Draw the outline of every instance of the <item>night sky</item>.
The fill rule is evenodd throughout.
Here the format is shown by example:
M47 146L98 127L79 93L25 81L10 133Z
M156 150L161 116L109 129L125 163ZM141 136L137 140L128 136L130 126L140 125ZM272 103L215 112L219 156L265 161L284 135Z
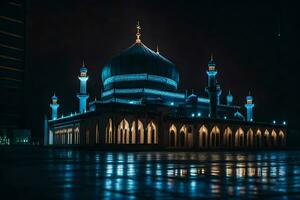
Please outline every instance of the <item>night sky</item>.
M284 1L277 3L235 3L212 1L110 1L88 0L84 1L74 0L55 1L51 0L32 0L28 2L27 31L27 55L26 90L26 116L25 123L27 127L32 129L33 136L42 136L44 114L50 115L49 105L51 97L55 91L61 105L59 109L60 115L78 111L78 100L75 95L79 90L78 72L84 58L87 64L89 71L88 89L91 99L99 98L102 85L100 75L102 67L109 59L120 51L130 46L135 41L136 21L139 20L142 27L142 41L145 45L154 50L158 44L161 54L176 64L180 72L180 79L179 90L183 91L187 89L192 90L201 95L206 96L204 89L208 80L205 72L210 54L213 53L219 70L218 79L222 89L222 102L225 103L225 96L230 88L234 98L234 103L243 106L245 97L251 89L255 104L254 116L257 121L265 121L270 122L287 120L290 130L291 139L297 135L300 108L299 103L299 69L296 24L297 20L296 11L296 6Z

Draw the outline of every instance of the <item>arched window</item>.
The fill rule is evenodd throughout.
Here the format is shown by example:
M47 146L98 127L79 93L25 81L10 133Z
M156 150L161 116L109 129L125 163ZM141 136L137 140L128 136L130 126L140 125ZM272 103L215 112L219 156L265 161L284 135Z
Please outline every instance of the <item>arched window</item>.
M132 123L131 130L131 134L129 139L129 143L132 144L136 144L136 123L134 120Z
M147 144L155 144L159 143L157 141L157 129L155 124L152 121L148 124L147 129Z
M284 135L283 131L280 130L278 134L278 145L281 147L285 146L285 133Z
M266 129L263 136L263 141L264 147L268 147L269 145L269 131Z
M235 136L235 146L238 147L244 147L244 131L240 128L236 131Z
M247 147L253 147L253 130L250 128L247 132Z
M262 134L260 130L258 129L255 135L255 146L257 147L261 147L262 145Z
M143 124L139 119L138 122L138 126L137 139L137 143L140 144L144 144L144 131Z
M207 148L208 146L208 131L207 129L203 124L199 130L199 147L202 148Z
M169 146L175 147L176 146L177 130L174 124L173 123L169 129Z
M74 129L75 137L75 144L80 144L80 134L79 127L77 127Z
M224 146L228 147L232 147L233 145L233 136L232 131L228 126L225 130L224 134L223 139Z
M182 147L186 146L187 142L186 140L187 138L187 127L184 125L183 125L180 130L179 135L179 146Z
M113 119L109 118L108 123L106 127L105 143L108 144L112 144L113 142L113 136L112 132L113 132L112 120ZM98 136L99 134L99 130L97 128L96 132L98 130ZM99 136L97 137L99 138ZM99 144L99 141L98 142Z
M275 131L276 130L272 130L270 140L270 144L272 147L276 147L277 145L277 135Z
M125 119L123 119L120 123L118 127L117 143L120 144L129 144L129 136L130 132L129 125L128 121Z
M220 144L220 131L218 127L216 126L214 126L211 131L210 134L210 147L218 147Z

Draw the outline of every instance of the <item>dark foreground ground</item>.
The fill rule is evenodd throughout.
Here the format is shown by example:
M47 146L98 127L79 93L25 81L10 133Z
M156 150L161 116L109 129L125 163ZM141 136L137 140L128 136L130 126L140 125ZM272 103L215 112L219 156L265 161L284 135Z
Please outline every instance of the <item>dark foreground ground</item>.
M291 199L300 198L300 151L286 151L246 152L242 153L234 152L106 152L82 150L60 149L52 149L33 147L9 147L0 149L0 199L112 199L173 199L202 198L223 199L227 198L234 199L246 198L279 199Z

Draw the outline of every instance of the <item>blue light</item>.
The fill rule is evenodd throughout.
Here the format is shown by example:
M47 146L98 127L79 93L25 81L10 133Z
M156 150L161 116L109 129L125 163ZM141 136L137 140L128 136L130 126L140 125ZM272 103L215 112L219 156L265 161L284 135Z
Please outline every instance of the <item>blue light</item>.
M199 111L197 114L198 117L201 117L201 113Z
M227 118L227 116L224 116L225 121Z
M209 103L209 99L204 98L200 97L198 97L198 102Z
M164 91L152 89L146 88L144 90L145 93L160 95L169 97L178 98L184 99L185 97L185 95L183 94L171 92Z
M287 124L286 121L283 121L283 125L286 125Z
M133 101L129 101L130 104L134 104L134 102Z
M195 117L195 114L193 113L190 115L193 117Z
M208 76L216 76L217 72L216 70L210 70L212 71L207 71Z
M273 120L273 124L276 124L276 122L277 121Z
M170 105L173 106L174 106L174 102L171 102Z
M177 82L173 80L166 77L159 76L155 75L141 74L128 74L124 75L118 75L110 77L104 80L103 85L105 86L116 82L131 81L136 81L147 80L149 81L163 83L171 86L177 89Z
M185 94L172 92L159 90L147 88L132 88L130 89L113 89L106 91L105 91L100 95L103 97L109 96L115 93L116 94L129 94L129 93L133 94L139 93L152 94L156 95L169 97L174 98L183 99L185 98ZM198 97L198 102L207 103L209 103L209 99L205 98Z
M135 93L142 93L143 91L143 89L141 88L137 88L139 89L115 89L115 93L120 94Z

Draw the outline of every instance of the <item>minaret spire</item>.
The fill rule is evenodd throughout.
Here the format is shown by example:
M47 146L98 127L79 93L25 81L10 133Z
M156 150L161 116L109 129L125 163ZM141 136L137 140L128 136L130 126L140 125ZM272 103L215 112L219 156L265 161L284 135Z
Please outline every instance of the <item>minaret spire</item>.
M230 106L232 105L233 101L233 97L230 90L229 90L226 98L227 100L227 105Z
M80 81L80 91L77 95L77 96L79 100L79 113L82 113L86 111L87 110L86 108L87 100L89 97L89 95L87 93L87 82L89 78L87 74L88 70L86 67L84 60L83 59L83 63L81 68L80 69L80 73L78 77L78 78Z
M246 121L253 121L253 109L255 105L254 105L253 101L253 97L251 95L250 90L249 93L247 97L246 96L246 100L245 107L247 112L247 116Z
M51 99L52 101L50 105L50 106L52 110L52 118L50 119L55 120L57 119L57 111L59 106L58 101L58 99L54 91L54 94Z
M208 70L206 71L208 76L208 84L205 90L208 93L210 101L209 104L209 116L212 118L216 118L218 117L217 112L217 105L219 105L220 101L220 96L222 91L219 84L217 84L216 76L218 72L216 68L216 64L213 59L213 55L212 53L210 59L208 62Z
M136 30L137 28L136 39L136 43L141 43L141 38L140 40L141 35L140 31L141 29L141 25L140 27L139 21L137 21Z

